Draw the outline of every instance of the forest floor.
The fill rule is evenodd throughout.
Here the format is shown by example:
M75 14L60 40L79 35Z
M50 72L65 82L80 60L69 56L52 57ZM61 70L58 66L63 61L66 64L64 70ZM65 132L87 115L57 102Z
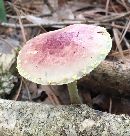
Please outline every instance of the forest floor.
M109 65L104 62L102 65L102 67L108 66L108 70L100 79L96 80L89 79L89 81L84 78L79 81L78 82L79 93L83 100L84 104L87 104L91 107L98 110L110 112L111 113L120 114L124 113L130 115L130 82L129 78L130 70L130 58L129 54L130 42L130 1L118 0L86 0L53 0L55 1L49 0L29 0L16 0L13 2L6 0L5 3L6 19L0 22L0 98L7 99L19 101L29 101L40 102L44 104L51 104L55 105L64 104L70 104L68 93L65 85L59 86L52 86L48 88L47 86L42 86L28 81L20 76L17 71L16 64L16 60L18 52L27 41L37 35L46 32L62 28L68 25L73 24L78 24L82 23L87 24L92 24L99 25L105 27L110 34L112 38L113 42L112 50L107 57L106 62L108 59L111 63L111 74L109 71ZM114 65L112 68L112 64L115 63L115 60L119 60L116 63L116 67L121 67L121 69L118 68L118 79L112 77L113 73ZM112 89L112 81L106 80L111 76L110 80L114 80L114 84ZM98 76L102 74L97 70L95 72ZM122 78L123 86L120 82ZM119 77L121 72L122 72L121 76L119 80ZM107 76L105 75L107 72Z

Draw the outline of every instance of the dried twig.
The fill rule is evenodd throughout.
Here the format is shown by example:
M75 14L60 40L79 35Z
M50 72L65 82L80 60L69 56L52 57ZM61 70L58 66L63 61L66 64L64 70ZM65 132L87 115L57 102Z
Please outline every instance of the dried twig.
M74 24L78 24L85 23L85 21L64 21L60 22L54 22L48 23L50 22L41 24L41 26L48 27L53 26L57 26L55 25L59 26L60 25L61 26ZM17 24L10 23L6 23L2 22L1 24L0 22L0 26L8 27L15 28L20 28L20 25L16 23ZM36 27L40 25L37 24L23 24L23 27Z
M24 43L27 41L26 38L24 29L21 18L20 16L21 16L19 11L13 4L13 7L15 10L19 18L19 22L21 30Z
M105 7L106 11L106 15L108 15L108 11L110 0L107 0L106 5L106 9Z
M130 20L127 24L127 25L121 37L120 42L121 43L124 37L127 32L129 27L130 27Z
M124 0L115 0L128 11L129 11L129 9L127 5Z
M111 113L112 109L112 98L110 96L110 100L109 109L109 113Z
M15 102L18 98L22 87L23 81L23 77L21 77L20 84L18 89L14 97L13 96L13 100L15 100Z
M98 18L94 21L90 21L93 22L97 21L102 22L107 22L114 21L118 19L120 19L124 17L126 17L130 15L130 11L124 13L122 13L115 15L111 15Z
M25 86L28 96L29 101L33 101L32 100L29 89L27 85L25 80L23 78L23 82Z
M113 32L116 44L119 51L121 55L123 62L125 62L125 57L124 57L122 48L120 44L120 39L118 34L118 30L114 28L113 27Z
M127 27L119 25L118 25L114 23L114 24L109 25L111 26L118 29L125 29ZM128 28L127 31L130 31L130 28Z
M45 91L48 96L49 99L53 105L60 105L61 104L59 99L58 98L55 93L55 90L51 87L53 86L45 85L40 87Z
M125 36L122 37L122 40L119 41L119 44L121 44L121 42L120 41L124 40L125 43L128 49L128 50L122 50L122 52L123 54L127 54L127 55L130 54L130 45L126 38L125 38ZM110 56L118 56L121 53L117 51L117 52L114 52L114 53L110 54ZM118 29L116 29L120 37L121 37L121 32ZM124 35L124 34L123 34Z
M126 45L127 48L130 48L130 44L129 43L125 37L124 35L122 38L122 39L121 41L120 39L120 44L122 40L124 41ZM118 29L119 36L121 37L121 33Z
M115 53L112 53L108 56L119 56L120 52L114 52ZM127 49L128 50L123 50L122 53L126 55L127 55L129 54L129 50Z

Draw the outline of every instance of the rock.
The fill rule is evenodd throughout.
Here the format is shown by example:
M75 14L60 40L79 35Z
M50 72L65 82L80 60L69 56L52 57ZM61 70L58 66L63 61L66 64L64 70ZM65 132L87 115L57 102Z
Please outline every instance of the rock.
M10 93L10 92L14 86L14 82L17 82L17 78L13 75L12 74L10 71L11 66L13 65L16 60L16 51L19 46L19 42L10 38L4 39L0 38L0 97L4 97L5 95Z

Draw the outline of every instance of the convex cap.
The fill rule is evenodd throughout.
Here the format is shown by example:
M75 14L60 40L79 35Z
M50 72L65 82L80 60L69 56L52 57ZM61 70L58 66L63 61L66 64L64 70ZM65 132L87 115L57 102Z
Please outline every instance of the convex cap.
M105 59L106 56L109 52L112 46L112 41L109 34L106 30L105 28L98 26L82 24L74 24L76 25L71 25L66 27L62 29L57 30L41 34L29 40L19 53L17 60L17 67L20 74L27 79L28 79L36 83L44 85L49 85L47 84L55 85L66 84L74 81L79 79L85 75L89 73L100 64L101 61Z

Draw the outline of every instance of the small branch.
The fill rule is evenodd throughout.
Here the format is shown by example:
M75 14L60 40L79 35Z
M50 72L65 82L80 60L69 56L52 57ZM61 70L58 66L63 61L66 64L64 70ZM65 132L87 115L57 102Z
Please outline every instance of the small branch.
M120 19L124 17L126 17L130 15L130 11L128 12L122 13L115 15L104 16L96 19L97 20L92 21L94 20L90 21L94 23L95 21L104 22L104 23L107 22L114 21L118 19Z
M109 113L111 113L112 109L112 100L110 96L110 100L109 109Z
M105 7L106 11L106 15L108 15L108 11L110 0L107 0L106 5L106 9Z
M40 25L36 24L23 24L23 27L34 27L41 26L48 27L58 25L62 25L60 26L65 25L77 24L86 23L83 21L66 21L62 22L58 22L48 23L44 23ZM20 28L20 25L19 24L7 23L2 22L1 24L0 22L0 26L8 27L15 28Z
M23 77L21 77L20 82L19 88L18 89L15 95L12 99L16 101L17 101L18 98L22 87L23 81Z
M129 20L124 31L121 37L120 42L121 43L127 32L130 26L130 22Z
M113 27L113 31L116 44L119 51L121 55L123 62L125 62L125 58L123 52L120 42L119 33L118 35L118 30L114 28Z

